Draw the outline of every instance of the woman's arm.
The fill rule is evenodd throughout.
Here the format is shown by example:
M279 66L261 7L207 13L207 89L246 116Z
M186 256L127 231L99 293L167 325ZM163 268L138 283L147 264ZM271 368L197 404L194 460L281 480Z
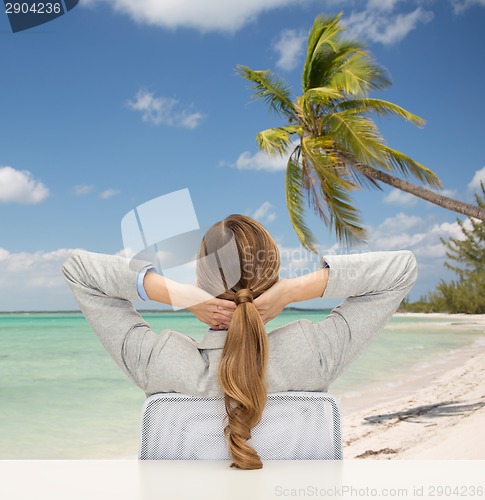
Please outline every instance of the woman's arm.
M276 317L286 306L292 303L317 298L322 296L326 288L329 274L329 269L325 268L301 277L280 280L268 290L254 300L254 303L264 323L265 323Z
M153 333L149 326L130 302L139 299L137 284L139 274L150 264L144 261L130 260L117 256L74 250L62 267L62 272L74 295L82 312L103 346L117 364L135 384L144 389L147 383L147 366L154 352L159 354L172 335L172 331L167 329L158 334ZM144 279L149 298L168 304L173 303L181 308L191 300L193 305L191 309L200 319L210 321L210 317L221 304L226 308L235 307L234 303L212 298L209 294L195 287L170 282L170 295L162 276L152 273L147 273ZM196 303L203 300L208 298L210 302ZM222 322L218 320L212 320L214 325ZM218 314L225 311L218 310Z
M62 267L62 272L78 303L81 311L104 347L118 365L135 384L143 388L146 384L145 366L147 359L155 345L163 345L172 333L165 329L159 336L152 332L149 326L132 305L131 301L139 299L136 285L139 272L150 263L142 261L129 260L122 257L100 254L74 249Z
M73 250L61 269L77 301L82 312L106 350L118 365L135 384L145 390L151 375L159 380L165 380L167 385L158 385L168 392L188 390L207 369L192 339L167 329L155 335L146 322L134 308L130 301L139 299L137 284L139 275L150 263L138 260L77 250ZM144 278L153 275L148 281L148 290L150 298L163 300L169 303L168 291L158 290L157 286L160 282L155 273L148 273ZM180 300L187 300L177 294L187 290L187 286L174 284L176 305L181 305ZM186 377L179 380L176 375L185 369Z
M401 302L411 289L417 278L417 266L414 254L409 251L395 251L391 252L373 252L345 255L335 255L323 256L329 267L299 278L283 280L259 297L257 306L262 316L267 320L272 319L289 303L320 297L329 298L347 297L344 301L332 310L325 320L315 323L305 319L299 322L304 334L313 350L320 358L321 374L328 384L337 378L345 369L375 338L392 316Z
M152 264L144 261L130 260L117 256L100 254L79 250L74 250L63 266L62 271L83 313L104 346L122 369L132 378L136 376L128 366L131 362L127 357L128 345L135 344L135 351L139 350L142 335L159 337L149 330L149 326L132 306L131 301L140 299L137 289L138 275ZM179 307L186 307L200 320L214 328L224 328L229 322L236 305L231 301L214 298L206 292L195 286L181 284L149 271L144 277L143 286L149 299Z
M328 279L323 297L328 298L347 297L342 303L333 309L326 319L317 323L302 319L300 323L307 340L320 357L320 364L328 385L335 380L363 351L378 335L390 319L413 286L417 277L417 263L413 252L405 251L372 252L347 255L331 255L323 257L330 266Z
M230 320L236 307L234 302L213 297L208 293L200 288L192 285L181 284L152 272L145 274L143 282L144 289L149 299L162 303L185 308L191 312L202 322L207 324L214 329L227 327Z

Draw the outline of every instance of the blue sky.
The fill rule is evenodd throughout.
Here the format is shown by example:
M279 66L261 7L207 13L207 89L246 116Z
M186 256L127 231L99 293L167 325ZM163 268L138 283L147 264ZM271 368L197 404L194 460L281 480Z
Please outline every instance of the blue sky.
M435 171L452 197L471 202L480 178L485 180L484 101L485 0L380 0L356 1L248 0L241 2L222 0L163 2L116 0L81 0L80 5L59 19L27 31L12 34L5 14L0 14L2 72L0 104L0 310L55 310L76 308L58 270L70 247L114 254L122 249L120 219L136 206L158 196L188 187L201 225L205 227L233 212L255 216L266 226L283 250L297 249L298 241L287 216L284 192L284 161L269 160L256 151L255 134L260 130L282 123L267 112L263 103L253 102L245 81L233 73L237 64L279 72L299 94L305 37L316 15L342 12L349 33L365 39L371 52L392 76L393 87L374 95L397 103L427 120L422 130L398 119L379 120L379 127L387 143ZM357 192L354 197L370 235L368 250L414 250L421 272L410 298L415 299L433 288L440 278L450 279L454 276L442 268L445 256L439 237L459 236L458 215L385 187L383 191ZM334 236L310 213L308 219L324 250L339 251ZM315 301L308 305L334 305Z

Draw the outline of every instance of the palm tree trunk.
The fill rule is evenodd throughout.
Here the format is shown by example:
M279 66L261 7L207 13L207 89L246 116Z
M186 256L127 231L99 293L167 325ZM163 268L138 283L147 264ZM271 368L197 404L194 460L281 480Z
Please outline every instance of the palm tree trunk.
M450 198L433 191L411 183L405 180L393 176L387 173L364 164L359 163L355 158L350 155L345 154L341 154L341 159L366 176L385 183L393 187L409 193L420 198L447 209L459 213L481 220L485 222L485 209L471 204Z

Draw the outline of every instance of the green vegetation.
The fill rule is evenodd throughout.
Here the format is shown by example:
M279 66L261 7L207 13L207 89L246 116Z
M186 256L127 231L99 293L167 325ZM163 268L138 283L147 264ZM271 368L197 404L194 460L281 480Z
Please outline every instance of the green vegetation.
M400 312L440 312L478 314L485 314L485 222L471 219L471 229L465 229L463 221L457 219L465 239L450 238L448 242L441 238L441 242L447 247L446 255L452 263L446 261L445 266L456 273L458 278L446 284L442 279L434 291L423 297L415 303L403 302L400 308ZM475 194L476 202L480 207L485 208L485 187L483 181L481 184L482 196Z
M441 183L436 174L406 155L386 145L370 115L391 115L400 117L417 126L424 126L424 120L394 103L368 96L370 92L387 88L392 84L385 70L375 62L361 42L342 37L343 27L339 16L317 16L309 33L306 58L302 75L302 95L294 97L289 86L284 80L268 70L256 71L241 65L237 68L238 74L250 82L254 98L261 100L285 122L282 126L261 131L257 136L258 149L271 155L289 157L286 172L286 199L290 220L303 246L314 252L317 240L305 222L304 199L329 229L335 231L338 240L348 244L366 241L366 232L361 223L359 211L352 202L351 192L362 187L381 189L381 182L451 210L485 221L484 208L448 198L434 191L393 176L389 172L416 178L419 182L432 188L441 188Z

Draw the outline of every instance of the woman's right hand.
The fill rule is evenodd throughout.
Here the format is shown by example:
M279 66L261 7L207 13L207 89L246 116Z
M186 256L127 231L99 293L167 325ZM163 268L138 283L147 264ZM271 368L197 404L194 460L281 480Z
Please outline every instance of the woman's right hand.
M290 280L279 280L270 288L257 297L253 302L264 323L265 324L280 314L281 311L289 304L293 301L290 295Z
M292 303L322 297L325 291L329 277L330 268L324 268L317 271L295 278L279 280L270 288L253 301L259 313L264 323L265 323L276 317L286 306Z

